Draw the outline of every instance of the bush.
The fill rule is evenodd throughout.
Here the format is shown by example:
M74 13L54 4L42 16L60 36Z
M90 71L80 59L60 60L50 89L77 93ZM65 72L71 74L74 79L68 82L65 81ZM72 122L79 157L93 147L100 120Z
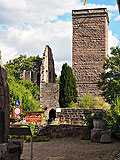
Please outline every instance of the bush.
M102 97L95 97L94 100L93 104L93 108L102 109L106 110L110 109L111 105L103 100Z
M108 117L107 118L107 122L111 129L112 133L112 135L119 139L120 139L120 99L118 96L115 103L114 101L113 103L110 110L109 109L107 113Z
M102 109L106 110L110 109L110 104L106 103L102 98L103 97L95 97L94 100L92 94L86 94L82 96L84 97L81 98L82 103L81 101L81 106L79 107L84 108L91 108Z
M81 99L82 102L81 105L82 108L91 108L92 106L93 101L92 103L93 99L93 98L92 94L84 94L82 98Z
M70 108L80 108L76 103L72 101L68 106Z

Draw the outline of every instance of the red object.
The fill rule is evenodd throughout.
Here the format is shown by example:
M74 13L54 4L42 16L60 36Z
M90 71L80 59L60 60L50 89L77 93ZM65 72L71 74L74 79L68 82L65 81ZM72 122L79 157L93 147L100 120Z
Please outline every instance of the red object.
M22 109L19 107L15 107L13 111L13 113L17 116L21 114L22 113Z
M10 115L10 117L12 120L15 116Z
M41 121L42 117L41 115L37 115L31 116L33 115L29 116L31 115L26 115L26 122L41 122L42 120Z
M23 111L23 113L30 114L35 114L44 113L44 111Z
M87 4L86 3L86 0L84 0L84 4L83 5Z

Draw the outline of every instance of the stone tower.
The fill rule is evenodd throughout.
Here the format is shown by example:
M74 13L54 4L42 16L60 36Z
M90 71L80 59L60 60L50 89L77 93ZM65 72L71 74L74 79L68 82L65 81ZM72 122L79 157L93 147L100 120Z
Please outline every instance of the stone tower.
M104 62L104 57L107 55L108 51L108 26L109 20L107 10L106 8L100 8L98 9L74 10L72 11L73 27L73 39L72 44L73 42L72 51L72 66L73 72L75 76L77 84L78 92L79 95L78 100L83 96L83 94L89 93L93 94L94 97L100 95L100 90L96 87L96 83L99 79L99 74L104 71L102 67Z
M54 83L56 82L55 77L56 79L54 64L53 56L51 48L47 45L46 45L43 55L42 66L41 64L40 75L41 75L40 82L43 83Z
M56 84L56 80L55 79L56 77L54 65L54 61L52 52L51 48L47 45L46 45L43 55L42 66L41 64L40 71L40 102L41 106L46 107L48 107L48 111L49 110L52 108L56 109L55 108L59 107L59 102L58 104L59 96L59 86L60 85Z

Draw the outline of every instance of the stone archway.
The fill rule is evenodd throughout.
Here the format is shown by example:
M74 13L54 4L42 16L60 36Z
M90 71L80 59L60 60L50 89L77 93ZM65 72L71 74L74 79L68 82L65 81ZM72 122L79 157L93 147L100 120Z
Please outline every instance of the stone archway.
M53 122L51 121L54 120L56 117L56 110L55 109L51 109L49 112L49 122Z

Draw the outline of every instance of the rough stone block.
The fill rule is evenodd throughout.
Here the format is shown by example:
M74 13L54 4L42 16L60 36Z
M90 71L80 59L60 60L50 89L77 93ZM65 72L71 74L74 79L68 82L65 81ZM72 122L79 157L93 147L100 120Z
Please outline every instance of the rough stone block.
M91 130L91 141L94 142L106 143L110 143L111 141L111 131L109 130Z
M111 137L111 131L110 130L106 130L104 131L103 132L103 133L100 139L100 142L103 143L108 143L112 142Z
M8 149L8 144L7 143L4 143L0 144L0 160L9 160L8 154L9 156Z
M92 130L91 133L91 141L94 142L100 142L101 134L102 136L102 131L100 130Z

